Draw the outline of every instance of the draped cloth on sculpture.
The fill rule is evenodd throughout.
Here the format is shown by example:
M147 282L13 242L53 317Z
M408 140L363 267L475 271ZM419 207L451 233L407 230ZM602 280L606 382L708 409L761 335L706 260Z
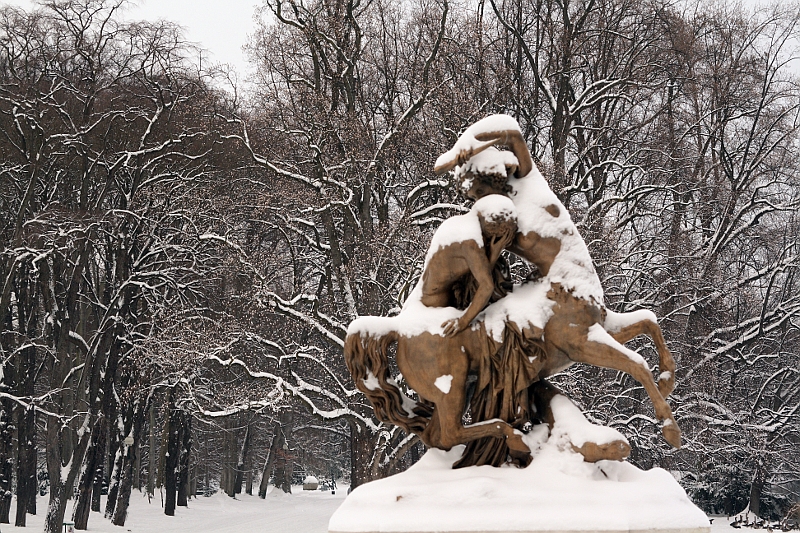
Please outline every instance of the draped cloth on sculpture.
M502 346L495 351L486 337L487 349L482 350L486 355L481 361L474 393L469 406L473 420L501 419L520 430L531 421L528 387L536 381L546 356L541 339L527 338L514 322L506 322ZM488 437L469 442L461 460L453 464L455 468L479 465L501 466L510 456L504 439ZM496 301L506 296L512 287L508 264L501 256L493 268L494 293L491 302ZM467 275L454 287L455 307L465 309L472 300L477 284L471 275ZM520 458L511 457L511 462L525 467Z
M470 404L472 419L481 420L501 419L520 430L531 421L530 402L528 387L537 380L545 358L545 354L541 341L537 339L527 339L514 323L508 322L503 335L503 343L498 351L482 359L475 391ZM524 460L510 455L504 439L487 437L467 443L465 452L460 460L454 464L455 468L478 465L500 466L510 458L511 462L521 466L527 466Z

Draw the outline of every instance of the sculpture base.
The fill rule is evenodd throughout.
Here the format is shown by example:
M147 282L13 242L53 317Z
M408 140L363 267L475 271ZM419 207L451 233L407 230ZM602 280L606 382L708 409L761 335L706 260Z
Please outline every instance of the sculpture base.
M585 463L564 438L547 438L546 426L542 431L533 431L524 438L534 452L534 460L528 468L479 466L454 470L450 467L461 455L463 445L448 452L433 449L406 472L360 486L351 493L329 520L329 533L394 533L409 532L498 533L502 532L569 533L709 533L709 520L703 512L690 502L685 492L668 472L659 468L643 471L626 462L606 461Z

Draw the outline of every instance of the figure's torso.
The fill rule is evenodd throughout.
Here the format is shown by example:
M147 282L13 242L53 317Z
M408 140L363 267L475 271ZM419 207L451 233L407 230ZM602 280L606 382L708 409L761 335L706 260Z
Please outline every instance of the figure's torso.
M571 219L567 210L550 189L542 175L535 169L525 177L508 181L514 190L510 196L517 210L519 231L511 250L535 264L551 283L559 283L579 297L589 300L593 299L600 305L603 301L603 291L587 247Z

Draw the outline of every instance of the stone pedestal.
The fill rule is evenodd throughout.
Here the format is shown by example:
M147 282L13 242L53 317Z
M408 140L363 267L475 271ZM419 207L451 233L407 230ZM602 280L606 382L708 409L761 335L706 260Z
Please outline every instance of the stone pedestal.
M535 453L534 460L528 468L480 466L454 470L450 466L460 457L462 446L449 451L430 450L419 462L404 473L363 485L354 490L329 521L329 533L515 532L559 533L709 533L710 525L706 515L692 503L670 473L660 468L643 471L626 462L603 461L593 464L583 462L582 457L571 450L568 442L532 432L525 439Z

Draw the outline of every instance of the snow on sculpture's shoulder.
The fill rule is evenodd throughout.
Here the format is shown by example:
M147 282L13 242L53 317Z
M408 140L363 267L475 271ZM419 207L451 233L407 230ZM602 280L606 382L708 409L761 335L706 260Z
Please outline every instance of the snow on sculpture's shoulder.
M474 136L483 133L487 133L510 130L521 131L519 124L514 118L506 114L494 114L486 117L474 123L464 131L464 135L468 134Z
M568 232L574 230L574 225L566 209L552 190L535 165L528 175L519 179L513 178L508 181L513 190L511 197L518 211L518 220L519 232L524 233L534 231L543 237L562 238ZM555 205L560 211L556 218L544 208Z
M603 303L603 293L602 286L595 270L588 248L579 233L567 210L550 188L545 179L535 166L528 175L522 178L508 180L513 189L512 198L517 209L518 232L522 234L534 232L544 238L555 238L560 241L561 247L548 272L547 279L552 283L559 283L578 297ZM552 215L552 205L558 210L557 216Z
M425 267L433 255L441 249L454 243L463 242L471 240L476 242L479 247L483 247L483 239L479 220L475 211L472 210L464 215L459 215L451 217L443 221L432 237L425 261Z
M476 202L468 213L451 217L443 221L432 237L424 264L426 266L434 254L443 248L454 243L466 242L472 240L480 247L484 247L484 242L478 214L484 217L484 219L491 222L500 219L516 219L516 208L514 203L510 198L500 195L489 195Z

